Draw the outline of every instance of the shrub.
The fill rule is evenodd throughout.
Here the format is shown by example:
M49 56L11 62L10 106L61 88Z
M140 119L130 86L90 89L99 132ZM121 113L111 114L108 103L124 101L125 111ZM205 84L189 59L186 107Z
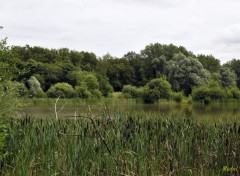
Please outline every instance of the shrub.
M183 93L181 92L173 92L171 96L173 100L179 103L182 101L183 97Z
M103 95L102 94L99 89L100 89L100 86L98 81L96 77L92 74L87 74L84 78L80 85L75 87L75 89L77 93L80 98L99 98ZM104 92L107 94L110 92Z
M238 87L237 86L233 86L233 88L232 86L230 90L232 94L232 97L236 99L240 99L240 91Z
M87 74L84 79L84 82L88 89L89 90L99 89L100 88L99 85L97 78L92 74Z
M161 99L159 98L164 99L169 99L171 96L172 91L171 90L171 84L167 81L165 77L161 77L163 78L159 78L151 80L147 85L151 91L149 92L153 91L158 97L156 98Z
M146 87L144 90L144 92L143 99L145 103L152 103L156 102L159 98L160 94L160 91L155 89L149 89L149 87Z
M39 98L46 98L47 97L46 93L41 89L39 89L38 88L36 97Z
M102 96L102 95L99 89L95 89L91 90L92 97L95 98L101 98Z
M140 87L136 89L137 97L138 98L142 98L144 95L144 87Z
M78 97L83 98L87 98L85 99L92 97L92 95L90 91L89 92L86 86L76 86L75 89L78 96Z
M154 79L149 82L144 89L144 92L143 99L145 103L153 103L158 100L161 99L169 99L171 96L172 91L171 90L171 86L169 82L167 81L165 77L160 78Z
M225 92L223 88L218 84L214 84L216 86L213 86L213 84L210 84L207 86L202 86L194 88L192 93L192 97L194 101L200 101L206 103L208 103L212 100L221 100L227 97L227 92Z
M100 90L103 96L107 97L110 93L113 93L113 88L109 82L104 83L106 84L102 84L102 87L100 87Z
M143 98L142 96L144 103L154 103L157 99L153 96L152 95L154 94L150 93L150 91L149 87L145 86L143 89Z
M13 81L9 81L5 83L4 87L7 88L7 87L12 89L12 90L16 91L17 96L16 94L16 96L23 97L25 97L29 95L29 92L24 83L22 83L14 81L12 82Z
M218 100L226 98L226 94L224 90L219 86L217 87L213 87L209 88L209 94L212 100Z
M137 92L137 88L134 86L129 85L125 85L122 90L122 94L123 92L124 97L129 98L137 98L138 97Z
M198 101L206 103L209 103L211 99L210 95L210 91L208 87L206 86L199 86L201 87L197 87L193 89L192 94L192 98L194 101Z
M59 97L66 98L73 98L77 96L77 93L76 92L70 84L66 83L56 83L55 85L51 86L49 90L47 92L47 96L51 98L55 98L61 96Z
M15 111L18 105L18 101L17 96L18 98L18 93L15 88L11 87L13 86L8 86L9 81L12 79L13 75L14 75L12 70L10 69L14 67L14 65L6 63L2 61L10 61L14 58L10 51L8 45L7 47L7 43L6 39L2 39L4 40L0 40L0 162L1 172L2 170L2 163L3 165L2 159L6 157L10 153L6 151L7 147L5 146L6 142L6 138L9 134L7 119L7 118L12 116L16 111ZM1 26L0 29L1 31Z

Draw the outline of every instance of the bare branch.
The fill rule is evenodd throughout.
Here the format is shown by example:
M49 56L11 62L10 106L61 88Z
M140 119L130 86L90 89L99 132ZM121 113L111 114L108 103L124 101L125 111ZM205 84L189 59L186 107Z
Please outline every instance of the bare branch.
M60 97L61 96L59 96L56 101L55 104L54 108L55 106L55 114L56 120L58 120L58 116L57 107L57 103Z

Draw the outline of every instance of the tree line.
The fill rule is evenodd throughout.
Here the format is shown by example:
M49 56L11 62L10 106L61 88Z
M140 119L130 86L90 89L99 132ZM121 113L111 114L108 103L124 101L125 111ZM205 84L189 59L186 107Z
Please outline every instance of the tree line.
M16 87L21 97L48 97L52 98L60 96L64 98L99 98L103 96L108 96L113 92L117 92L122 91L125 97L141 98L146 102L152 103L160 99L175 99L180 102L182 96L192 96L193 100L208 102L212 100L230 98L240 99L240 60L234 59L222 65L218 59L211 55L196 55L182 46L176 46L172 44L167 45L158 43L150 44L138 53L132 51L127 53L122 58L113 57L109 53L101 57L97 57L94 53L90 52L69 50L68 48L52 49L34 46L7 46L7 42L5 38L0 44L0 62L1 72L8 71L12 76L11 82L8 81L8 86Z

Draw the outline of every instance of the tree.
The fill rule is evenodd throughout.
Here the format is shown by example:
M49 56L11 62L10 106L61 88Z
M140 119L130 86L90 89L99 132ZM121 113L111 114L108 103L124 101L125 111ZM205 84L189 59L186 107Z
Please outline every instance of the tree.
M102 94L99 89L100 89L100 86L98 80L94 74L89 72L81 72L84 73L81 78L81 82L80 79L78 83L75 87L76 92L77 92L79 97L82 98L99 98L103 95Z
M42 89L41 86L40 82L37 80L35 76L31 76L27 81L28 89L29 87L29 92L31 97L45 97L45 94Z
M153 44L151 44L146 46L141 52L141 56L143 61L143 68L145 72L146 79L149 80L153 79L154 78L155 78L156 73L155 75L154 70L152 67L152 61L153 59L161 57L163 54L163 46L161 44L157 43Z
M124 59L114 59L110 58L112 59L103 60L104 64L106 67L106 74L109 79L110 84L111 84L114 89L114 91L121 91L124 85L133 84L135 79L135 77L134 68L130 65L128 61Z
M81 63L82 70L87 71L91 71L95 70L95 69L97 65L98 61L95 54L94 53L84 52L80 52L82 53L84 57L82 58Z
M221 63L220 65L220 60L217 59L211 55L198 55L197 58L201 63L205 69L209 71L211 73L218 73L220 71Z
M220 72L220 79L223 87L230 87L231 85L235 85L236 83L236 75L230 68L226 67L222 66L224 67L221 67Z
M10 65L5 62L9 59L12 59L11 56L9 48L7 45L7 39L2 39L4 40L0 40L0 163L4 156L5 157L6 157L6 153L4 149L5 145L5 142L7 134L7 128L8 126L7 121L7 117L11 117L11 115L13 115L15 109L18 105L18 98L17 100L18 95L16 90L12 86L8 86L8 81L10 81L12 77L13 74Z
M0 118L6 116L13 113L13 109L15 109L18 103L17 102L17 93L15 89L11 86L9 86L8 87L7 82L11 80L14 75L13 71L11 67L7 62L7 61L12 59L12 57L10 49L7 45L7 39L4 39L0 40Z
M210 76L208 71L204 69L201 63L196 59L189 57L187 58L185 55L181 54L176 54L173 59L173 60L169 62L169 71L168 78L173 90L178 92L179 91L183 90L185 94L185 95L189 95L192 91L192 87L195 86L203 85L207 83Z
M4 70L7 68L6 65L0 62L0 73L1 77L0 82L0 119L7 116L12 115L13 111L17 106L18 105L18 101L17 99L18 95L16 90L13 86L9 86L9 85L8 81L10 80L10 76L8 75L8 71ZM0 53L2 52L1 50ZM11 74L10 72L9 74Z
M98 74L96 75L99 85L99 89L102 95L106 97L111 93L113 92L113 88L109 82L108 77L106 75L102 75Z
M240 60L234 59L230 60L232 61L227 62L224 66L228 67L234 71L236 75L236 80L238 88L240 88Z
M135 78L133 82L133 85L138 86L142 86L146 84L147 82L146 75L145 77L144 63L141 57L141 55L134 52L129 52L123 56L123 59L127 60L130 64L133 69L134 69L134 74L135 72L134 78Z
M78 69L73 70L68 72L66 76L67 80L67 82L71 84L73 87L81 85L81 84L83 81L86 74L85 72L81 71L82 70L78 68Z
M158 58L156 58L152 60L152 66L154 70L155 74L155 76L156 78L161 76L166 75L167 69L167 65L166 58L165 56L161 56Z
M73 65L77 67L82 67L82 61L84 57L84 54L80 52L74 51L70 51L70 59Z
M184 53L186 57L190 57L188 56L194 57L194 55L190 52L189 52L183 47L182 46L178 47L172 44L167 45L163 45L159 43L154 43L156 44L151 44L146 46L141 52L141 57L143 61L143 66L145 73L146 78L149 80L153 79L156 75L152 64L153 59L162 57L163 56L165 57L167 62L173 59L173 58L175 54Z

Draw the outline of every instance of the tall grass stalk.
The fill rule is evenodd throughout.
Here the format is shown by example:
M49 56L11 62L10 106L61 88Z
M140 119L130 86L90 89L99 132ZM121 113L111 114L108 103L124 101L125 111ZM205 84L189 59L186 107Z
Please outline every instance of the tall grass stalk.
M8 156L4 161L3 167L1 171L3 175L110 175L206 175L216 175L223 172L224 166L239 168L240 160L240 122L222 123L203 123L187 118L171 119L160 116L153 117L147 114L141 115L138 113L118 113L113 116L105 109L101 115L97 116L93 115L90 109L88 115L79 114L76 116L57 120L54 118L34 118L28 117L20 119L14 119L10 122L9 127L10 132L7 140Z

